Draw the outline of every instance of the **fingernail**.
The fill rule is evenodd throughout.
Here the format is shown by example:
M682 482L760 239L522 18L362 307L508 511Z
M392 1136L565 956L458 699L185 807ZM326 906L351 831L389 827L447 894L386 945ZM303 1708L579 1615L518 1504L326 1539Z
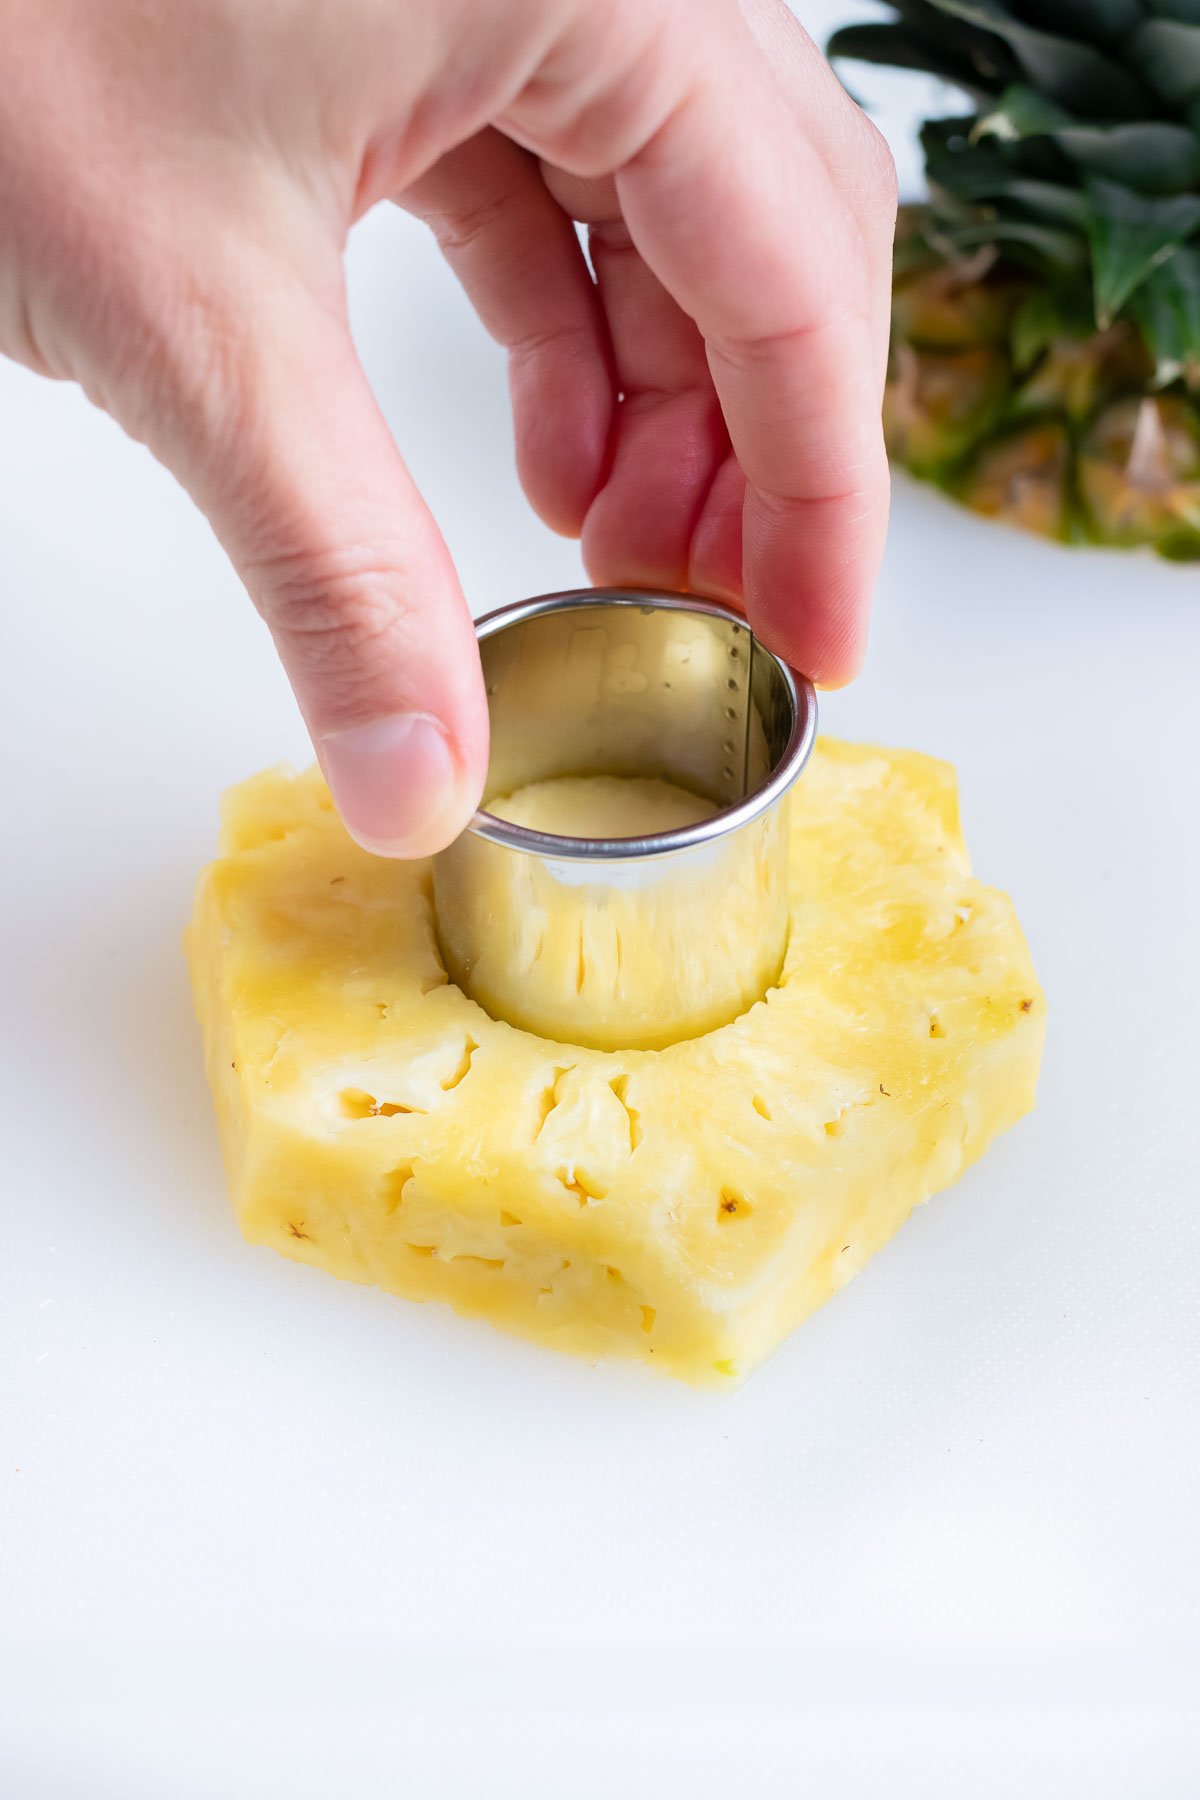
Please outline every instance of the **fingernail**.
M438 723L428 715L413 713L389 716L322 736L318 744L320 761L337 809L352 836L365 848L379 855L399 857L429 855L449 842L463 823L457 816L460 800L460 781L446 739Z

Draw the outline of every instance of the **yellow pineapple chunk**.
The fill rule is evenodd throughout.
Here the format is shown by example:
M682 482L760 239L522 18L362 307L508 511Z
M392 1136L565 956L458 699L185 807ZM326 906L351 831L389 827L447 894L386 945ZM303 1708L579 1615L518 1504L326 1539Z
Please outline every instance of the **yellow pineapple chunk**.
M700 797L671 782L659 779L612 776L562 777L531 783L513 794L489 799L488 810L497 817L557 835L614 838L671 830L705 820L717 811L716 803Z
M632 1355L699 1385L731 1386L864 1265L919 1202L950 1182L1033 1103L1044 1028L1044 1005L1010 900L973 880L960 830L953 770L924 756L823 741L793 794L791 834L791 936L781 983L735 1022L662 1050L603 1052L544 1040L493 1019L447 980L437 949L429 867L373 859L348 840L317 773L267 772L226 795L222 855L201 877L188 949L234 1202L245 1237L342 1276L451 1306L563 1350ZM528 793L515 802L531 823L539 814Z

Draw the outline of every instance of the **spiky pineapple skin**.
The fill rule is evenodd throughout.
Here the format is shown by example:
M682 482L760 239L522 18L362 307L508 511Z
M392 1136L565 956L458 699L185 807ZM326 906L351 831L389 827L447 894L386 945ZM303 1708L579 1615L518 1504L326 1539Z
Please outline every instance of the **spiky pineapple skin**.
M734 1023L665 1050L611 1054L545 1041L493 1020L446 979L438 954L428 866L374 860L348 840L318 776L269 771L226 796L221 854L200 879L187 948L234 1206L246 1238L337 1274L419 1300L434 1299L545 1344L590 1356L630 1355L700 1386L733 1386L865 1264L919 1202L946 1185L1032 1105L1044 1033L1044 1002L1010 901L972 878L959 826L954 772L925 756L824 742L797 789L792 823L791 940L781 985Z
M1131 329L1119 327L1050 345L1021 369L1004 334L1019 274L1001 260L984 277L948 294L940 290L941 277L953 271L932 262L925 270L898 274L893 306L892 347L884 405L885 435L892 460L978 513L1059 542L1154 550L1177 561L1200 558L1200 411L1180 382L1163 391L1154 384L1154 368ZM1119 434L1105 431L1105 420L1140 402L1154 406L1179 433L1198 440L1194 466L1146 493L1114 450L1104 466L1097 446ZM905 233L918 232L926 207L906 207ZM932 300L924 303L922 280L932 286Z

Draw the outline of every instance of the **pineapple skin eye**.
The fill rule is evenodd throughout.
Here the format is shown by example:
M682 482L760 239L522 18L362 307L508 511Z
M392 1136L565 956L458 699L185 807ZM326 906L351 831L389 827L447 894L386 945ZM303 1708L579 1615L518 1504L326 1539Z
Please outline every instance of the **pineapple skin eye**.
M954 771L929 757L825 740L794 791L791 819L791 938L780 984L731 1024L661 1050L599 1051L537 1037L494 1019L448 981L438 953L429 867L372 859L347 839L317 772L267 771L224 797L221 854L201 876L186 944L234 1207L245 1237L333 1273L419 1300L433 1299L541 1343L590 1357L630 1356L701 1387L733 1388L886 1242L915 1205L952 1181L1033 1104L1045 1023L1045 1004L1010 900L973 879L960 828Z

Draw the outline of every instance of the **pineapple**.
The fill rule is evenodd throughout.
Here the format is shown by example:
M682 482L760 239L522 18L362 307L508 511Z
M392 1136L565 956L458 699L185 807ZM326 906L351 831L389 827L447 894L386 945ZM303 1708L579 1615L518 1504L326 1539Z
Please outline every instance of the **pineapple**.
M1059 540L1152 546L1167 556L1192 559L1200 548L1200 0L882 0L894 17L838 30L829 43L830 56L917 69L949 82L966 96L958 114L926 122L922 134L930 194L929 204L903 208L897 242L885 431L893 457L977 510Z
M494 1019L446 978L437 947L430 868L371 858L348 839L317 773L266 772L226 795L221 856L202 874L187 945L234 1202L245 1237L336 1274L417 1299L436 1299L542 1343L587 1355L627 1354L700 1386L732 1387L863 1266L919 1202L950 1182L1032 1104L1043 1039L1044 1005L1010 900L973 880L959 825L954 771L925 756L823 741L792 795L790 941L780 984L733 1022L660 1050L609 1052L546 1040ZM627 802L633 831L679 815L682 799L647 782ZM551 782L505 803L531 823L552 823L564 810ZM595 816L620 816L610 780ZM576 818L589 797L578 780L569 799Z

